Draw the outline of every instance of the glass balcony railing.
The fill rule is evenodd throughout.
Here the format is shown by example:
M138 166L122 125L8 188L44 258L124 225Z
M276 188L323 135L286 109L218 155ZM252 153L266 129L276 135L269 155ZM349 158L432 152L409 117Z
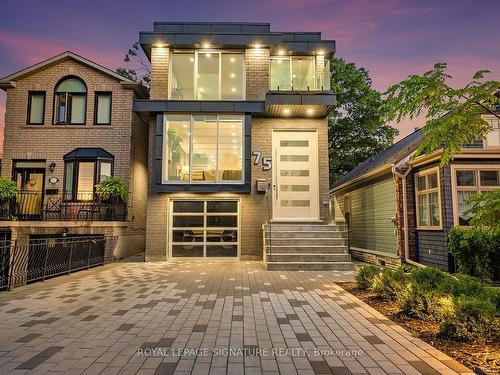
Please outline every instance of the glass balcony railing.
M278 56L270 58L270 90L299 91L330 90L330 61L322 56Z

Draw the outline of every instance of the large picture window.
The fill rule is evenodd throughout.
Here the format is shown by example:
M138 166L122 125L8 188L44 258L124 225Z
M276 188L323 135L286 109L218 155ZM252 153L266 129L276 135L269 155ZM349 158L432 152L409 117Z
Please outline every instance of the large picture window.
M440 193L439 172L439 168L433 168L417 173L415 176L415 181L417 216L417 228L428 229L441 229L441 216Z
M470 196L476 194L493 190L500 187L500 168L483 166L482 167L466 166L453 166L454 208L454 219L455 225L464 226L468 226L472 217L467 211L471 208L467 201Z
M235 115L167 115L165 119L163 136L163 170L162 179L164 183L243 183L243 116Z
M87 89L85 83L77 77L70 77L61 81L56 87L54 97L54 124L85 124L86 118L86 111Z
M184 51L172 53L171 60L170 99L175 100L243 100L245 96L244 73L244 56L242 52L206 51Z

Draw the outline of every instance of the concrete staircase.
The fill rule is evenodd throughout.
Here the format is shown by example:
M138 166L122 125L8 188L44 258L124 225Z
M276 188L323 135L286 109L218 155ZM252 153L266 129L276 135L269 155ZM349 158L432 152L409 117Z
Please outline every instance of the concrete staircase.
M347 232L346 227L332 224L290 223L268 223L263 225L264 243L266 265L268 270L353 270L354 266L348 253L347 240Z

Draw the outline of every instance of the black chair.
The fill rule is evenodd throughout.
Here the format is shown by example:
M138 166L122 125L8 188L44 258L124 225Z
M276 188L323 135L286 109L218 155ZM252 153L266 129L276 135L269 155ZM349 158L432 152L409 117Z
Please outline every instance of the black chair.
M62 198L50 198L50 196L47 200L44 211L44 215L45 219L49 219L50 214L51 215L55 215L56 218L60 220L62 219Z
M94 220L94 215L97 214L98 221L99 220L101 220L101 213L102 201L98 198L95 199L95 200L87 204L85 204L78 210L77 215L77 221L81 220L80 219L80 214L85 215L85 220L88 220L90 215L91 220Z

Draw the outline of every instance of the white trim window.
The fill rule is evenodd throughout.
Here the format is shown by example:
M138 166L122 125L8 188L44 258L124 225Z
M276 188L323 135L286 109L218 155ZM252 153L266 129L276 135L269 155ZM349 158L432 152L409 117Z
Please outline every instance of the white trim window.
M452 166L452 181L454 208L454 224L460 226L468 226L472 217L471 215L466 213L471 207L467 203L467 199L472 195L480 193L487 192L500 187L500 168L496 166L472 166L463 165L459 166Z
M487 117L485 119L491 127L493 129L486 135L485 140L485 148L491 149L491 148L495 149L499 149L500 147L500 119L499 119L495 117Z
M214 183L223 184L227 183L242 184L244 173L243 165L244 159L244 116L240 115L165 115L163 138L163 152L162 183Z
M434 167L415 174L416 213L417 223L417 229L442 229L441 204L440 192L439 167Z
M176 51L172 52L169 76L169 98L172 100L245 100L245 64L244 53L240 51L219 51L203 50L201 51Z

